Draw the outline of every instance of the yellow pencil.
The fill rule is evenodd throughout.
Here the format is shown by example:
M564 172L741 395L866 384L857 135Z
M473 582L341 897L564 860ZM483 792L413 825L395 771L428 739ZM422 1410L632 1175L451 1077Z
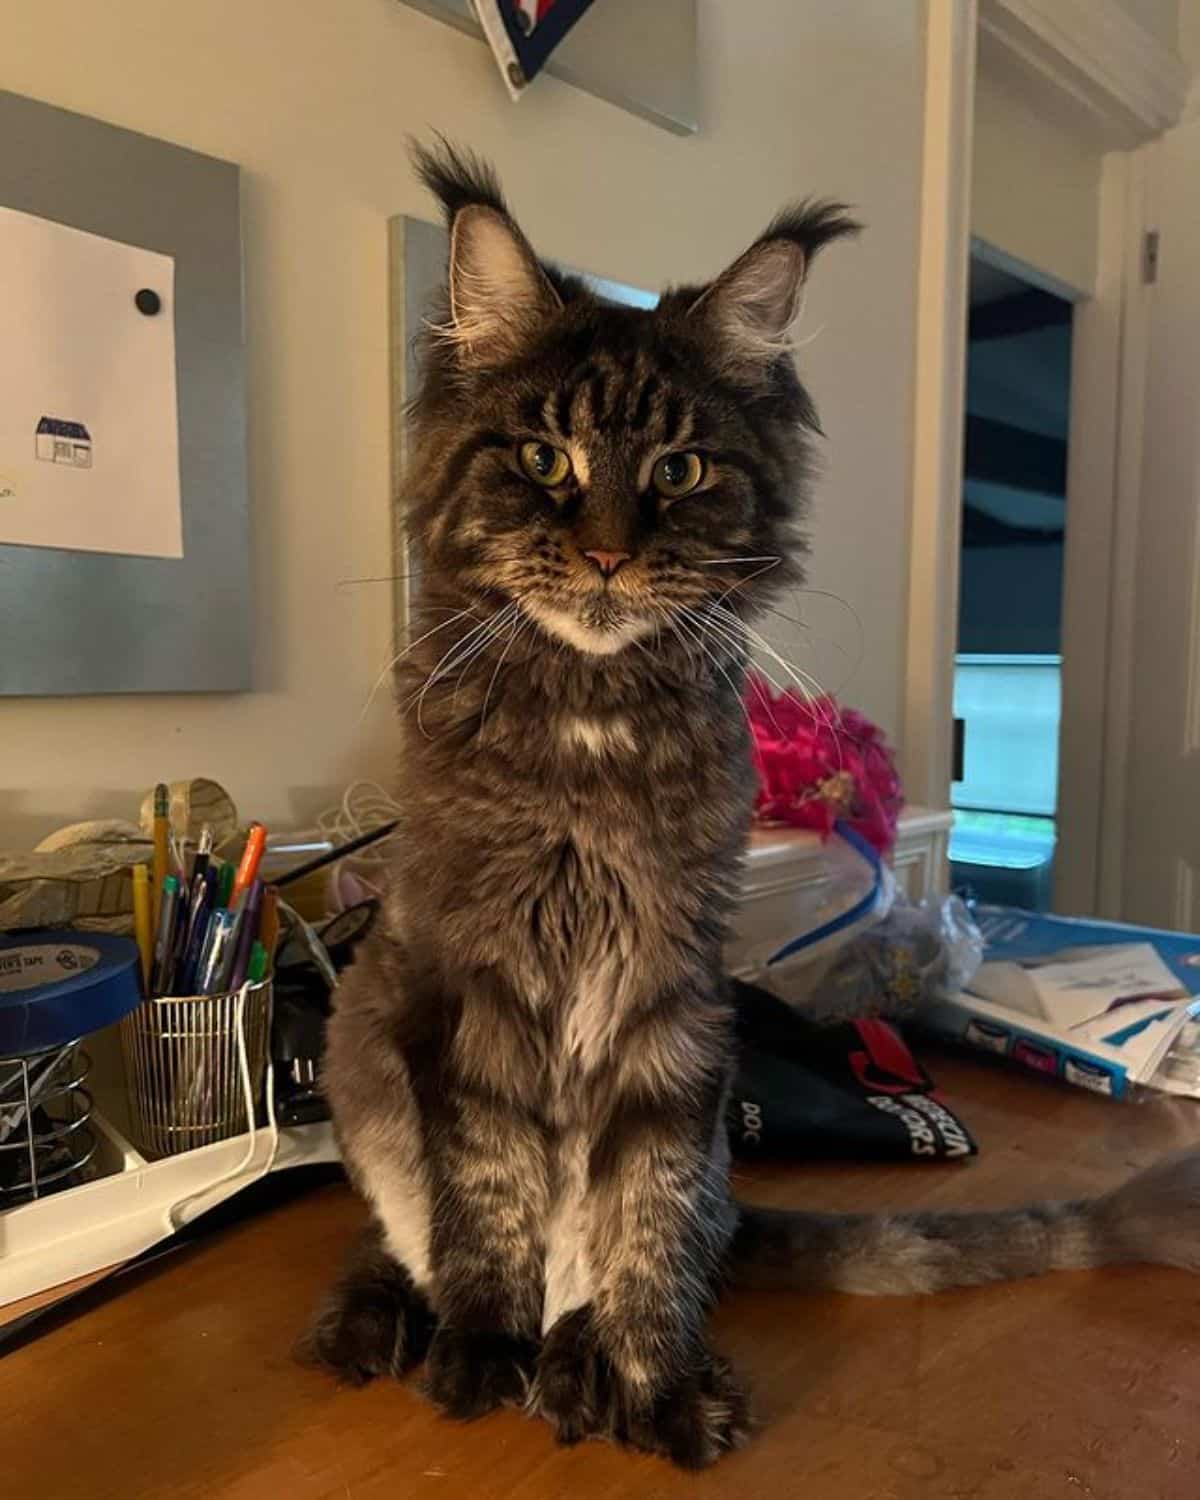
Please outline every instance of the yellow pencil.
M149 871L143 863L133 867L133 890L135 934L140 954L144 993L148 994L149 988L153 946Z
M152 930L157 931L158 920L163 883L168 872L168 840L169 790L166 784L160 783L155 787L153 829L153 855L152 916Z

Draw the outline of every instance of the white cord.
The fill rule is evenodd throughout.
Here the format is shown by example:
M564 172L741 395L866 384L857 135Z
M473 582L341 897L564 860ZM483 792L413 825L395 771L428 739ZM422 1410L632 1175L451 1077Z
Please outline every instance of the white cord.
M367 780L357 780L348 786L340 804L318 816L318 826L333 845L342 844L387 822L394 821L403 811L401 805L378 783ZM353 857L357 863L382 865L387 861L386 850L392 835L356 853Z
M168 1212L172 1228L178 1231L187 1221L178 1217L188 1204L239 1177L248 1169L257 1149L256 1111L250 1074L245 1023L245 1006L252 984L249 980L240 987L235 1000L235 1021L238 1059L249 1137L245 1154L237 1165L173 1205ZM276 1116L274 1093L274 1068L270 1045L273 1002L272 988L265 1022L267 1053L265 1076L266 1108L270 1144L264 1166L244 1187L259 1181L271 1171L278 1156L280 1133Z

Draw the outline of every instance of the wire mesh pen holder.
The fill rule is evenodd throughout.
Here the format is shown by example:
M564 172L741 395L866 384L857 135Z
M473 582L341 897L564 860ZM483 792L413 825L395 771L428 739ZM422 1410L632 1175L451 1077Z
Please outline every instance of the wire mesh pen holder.
M92 1062L76 1041L23 1056L0 1057L0 1209L43 1196L47 1192L81 1181L96 1150L96 1136L90 1124L92 1097L85 1084Z
M270 1032L272 985L266 981L225 993L203 996L154 998L145 1001L121 1021L120 1030L130 1103L131 1133L138 1148L151 1157L173 1155L253 1130L261 1098Z

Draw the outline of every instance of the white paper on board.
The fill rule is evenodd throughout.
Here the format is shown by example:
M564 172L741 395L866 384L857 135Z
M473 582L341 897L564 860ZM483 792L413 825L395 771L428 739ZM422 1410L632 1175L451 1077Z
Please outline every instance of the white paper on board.
M179 559L183 555L176 383L173 258L0 206L0 543ZM162 307L151 317L138 310L134 299L142 288L157 293Z

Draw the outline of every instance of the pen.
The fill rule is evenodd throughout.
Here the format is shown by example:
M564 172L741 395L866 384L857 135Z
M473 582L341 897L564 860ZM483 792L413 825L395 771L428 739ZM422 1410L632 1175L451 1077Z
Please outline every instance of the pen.
M187 868L185 848L186 841L179 836L173 827L168 826L168 848L170 873L176 874L180 881L181 890L185 888L187 883Z
M213 836L211 826L207 823L202 826L193 865L192 875L194 881L197 876L203 876L209 865L213 843Z
M218 993L224 988L225 978L231 964L238 928L238 914L228 910L217 910L209 922L194 987L196 993L202 995Z
M308 861L284 873L276 882L281 888L382 839L399 828L399 820L385 823L334 848L328 850Z
M260 822L253 822L250 826L244 851L235 876L230 901L231 908L236 906L243 894L255 879L265 846L267 834L266 828Z
M218 881L217 905L221 908L228 909L230 904L235 874L234 866L226 860L220 867Z
M152 898L152 920L156 933L158 928L162 895L167 874L168 845L169 790L166 784L158 783L155 789L153 823L153 875Z
M143 992L145 996L149 994L153 957L153 932L151 916L152 905L148 871L146 865L135 865L132 872L135 934L139 950Z
M194 879L186 932L180 964L176 976L175 992L181 995L193 995L195 980L210 915L214 908L217 888L216 870L207 865Z
M238 989L245 979L253 946L259 935L259 925L264 887L262 881L256 878L252 883L243 902L239 923L238 938L228 984L229 989Z
M174 926L178 901L178 882L175 876L169 875L164 878L155 944L151 992L157 995L166 993L169 985L173 963Z

